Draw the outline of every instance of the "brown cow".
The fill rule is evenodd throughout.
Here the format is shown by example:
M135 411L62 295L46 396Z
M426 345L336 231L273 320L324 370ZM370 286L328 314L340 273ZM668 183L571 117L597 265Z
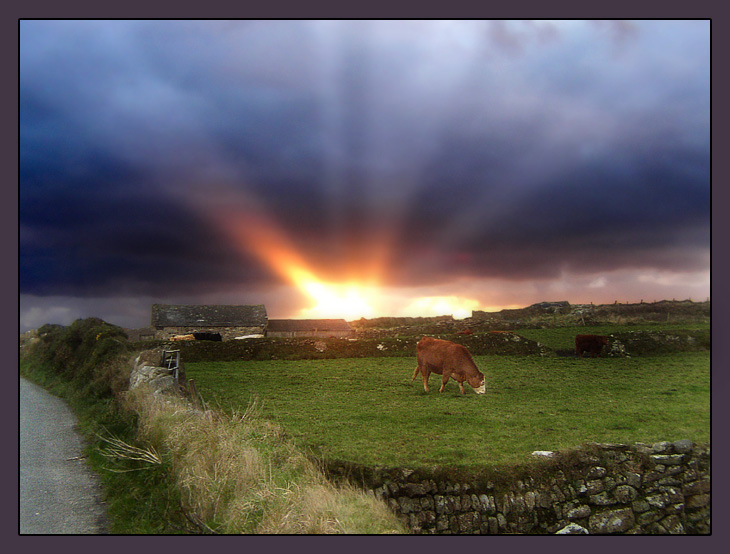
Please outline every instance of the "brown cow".
M596 358L601 353L603 346L608 345L608 336L596 335L577 335L575 340L576 348L576 354L580 357L582 357L583 352L587 352Z
M442 392L450 377L458 382L462 394L465 394L463 383L465 381L479 394L485 394L485 377L479 370L474 362L470 353L464 346L448 341L425 336L417 343L417 365L412 378L412 383L420 372L423 378L424 390L428 392L428 379L431 373L443 375L442 382L439 392Z

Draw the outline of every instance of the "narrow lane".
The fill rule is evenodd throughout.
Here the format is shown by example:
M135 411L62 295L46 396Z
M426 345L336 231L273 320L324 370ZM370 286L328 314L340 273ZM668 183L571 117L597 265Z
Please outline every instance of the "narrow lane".
M73 414L63 401L21 377L19 387L19 429L20 437L19 472L19 534L101 534L107 532L105 508L101 500L101 490L98 477L88 467L83 458L83 444L80 436L75 429L76 421Z

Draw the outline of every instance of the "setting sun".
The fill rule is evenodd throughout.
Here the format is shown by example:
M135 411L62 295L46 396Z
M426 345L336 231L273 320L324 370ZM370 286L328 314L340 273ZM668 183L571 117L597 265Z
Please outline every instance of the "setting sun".
M376 310L370 297L374 295L374 291L369 291L365 288L354 284L341 285L324 283L316 281L298 283L299 287L317 303L313 307L301 310L300 315L307 318L343 318L347 320L353 320L362 317L370 318L377 315Z

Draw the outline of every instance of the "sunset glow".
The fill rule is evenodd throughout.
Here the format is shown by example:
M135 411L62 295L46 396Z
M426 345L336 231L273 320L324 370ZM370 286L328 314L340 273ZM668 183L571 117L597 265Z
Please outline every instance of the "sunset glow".
M287 282L295 286L309 301L309 305L295 313L287 315L302 318L342 318L348 320L389 316L407 316L411 317L449 315L459 319L471 316L472 310L480 309L480 303L476 300L453 295L433 296L415 296L406 290L386 289L378 280L384 269L371 261L363 266L363 273L366 277L360 281L349 279L338 282L329 282L319 277L296 248L281 227L270 217L259 201L246 194L218 188L213 197L219 199L224 198L225 202L212 205L200 199L195 202L196 208L204 213L211 222L215 222L242 254L253 254ZM382 253L383 244L373 244L373 251Z

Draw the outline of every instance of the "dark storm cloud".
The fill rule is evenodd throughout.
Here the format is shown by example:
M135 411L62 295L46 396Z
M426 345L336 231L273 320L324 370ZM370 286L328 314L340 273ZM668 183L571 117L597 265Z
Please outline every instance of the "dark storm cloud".
M525 279L555 276L566 268L586 272L649 267L659 270L702 269L709 246L709 22L582 23L578 22L122 22L25 21L21 23L20 74L20 170L21 292L35 294L112 294L116 291L160 295L261 283L274 277L253 258L243 256L203 218L190 198L218 182L258 199L309 259L328 269L367 253L374 236L389 242L391 267L384 279L393 284L432 284L463 276Z

